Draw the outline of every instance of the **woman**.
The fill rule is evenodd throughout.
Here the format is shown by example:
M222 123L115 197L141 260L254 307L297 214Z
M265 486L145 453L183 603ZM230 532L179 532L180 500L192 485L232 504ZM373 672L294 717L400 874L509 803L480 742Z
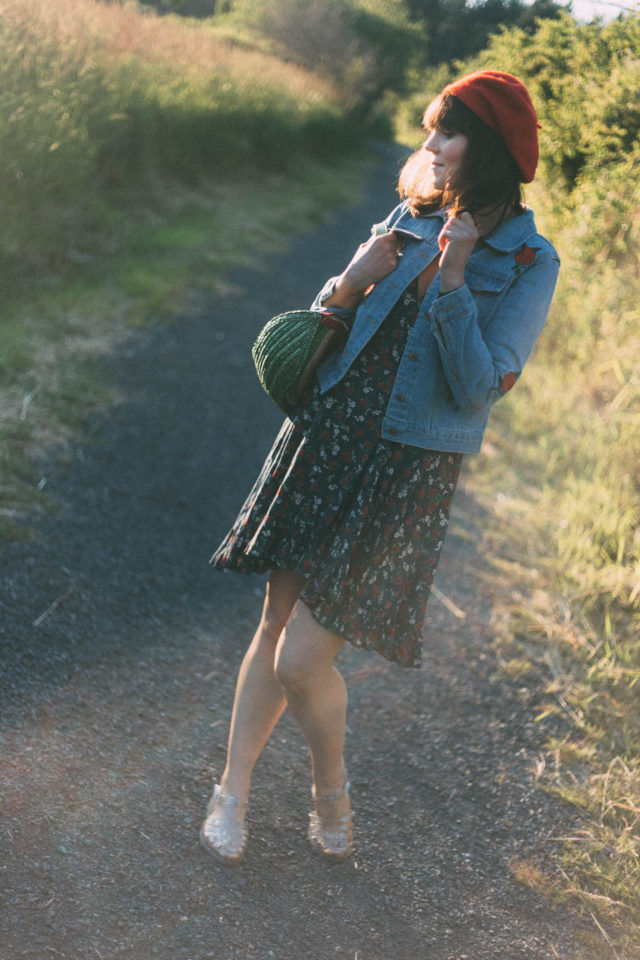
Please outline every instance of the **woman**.
M521 183L532 181L538 158L537 117L525 86L510 74L483 70L447 86L425 112L426 141L400 172L399 191L404 200L317 297L313 307L354 323L345 347L320 365L316 382L282 429L235 524L211 560L215 567L242 572L270 572L262 618L239 671L225 768L200 833L204 847L228 865L239 862L247 848L246 803L253 766L286 705L291 708L311 749L314 807L308 835L315 850L332 861L348 857L352 844L349 786L343 759L347 692L333 661L345 640L410 668L421 665L421 633L428 595L447 527L449 511L463 453L478 452L491 405L514 385L546 319L560 264L553 247L536 232L532 212L522 204Z

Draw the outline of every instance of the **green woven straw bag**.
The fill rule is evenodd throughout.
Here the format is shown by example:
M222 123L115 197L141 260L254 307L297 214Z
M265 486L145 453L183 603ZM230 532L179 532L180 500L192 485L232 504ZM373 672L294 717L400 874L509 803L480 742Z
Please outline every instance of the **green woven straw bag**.
M271 319L261 331L252 348L252 355L258 376L265 391L287 415L291 413L303 392L311 381L320 362L347 337L345 328L334 316L313 311L289 311Z

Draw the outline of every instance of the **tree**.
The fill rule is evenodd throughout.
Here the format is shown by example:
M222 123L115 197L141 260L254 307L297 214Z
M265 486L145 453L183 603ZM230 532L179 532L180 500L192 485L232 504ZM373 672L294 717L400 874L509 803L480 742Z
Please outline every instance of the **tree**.
M500 27L519 26L527 32L534 32L537 19L556 19L564 9L554 0L537 0L529 7L520 0L484 0L478 3L471 3L467 0L406 0L407 6L412 17L423 26L428 44L428 62L433 65L474 55L485 48L489 36L497 32Z
M185 16L200 18L207 18L214 15L216 4L216 0L144 0L143 6L147 6L152 8L161 14L176 13Z

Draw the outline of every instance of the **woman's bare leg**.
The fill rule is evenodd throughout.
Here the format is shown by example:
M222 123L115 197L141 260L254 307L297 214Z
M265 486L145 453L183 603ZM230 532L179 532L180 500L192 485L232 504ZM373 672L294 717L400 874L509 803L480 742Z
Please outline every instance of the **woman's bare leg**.
M316 850L331 860L344 860L352 849L349 793L343 789L346 779L343 756L346 722L347 693L344 681L333 663L343 641L321 627L301 601L295 602L305 581L286 571L274 571L271 575L261 623L243 662L237 684L231 726L226 769L216 790L200 833L201 840L206 849L228 864L238 863L245 853L247 837L244 821L245 807L253 766L287 703L295 716L311 750L315 795L315 810L310 816L309 839Z
M220 781L223 791L245 801L249 790L253 767L286 705L286 700L282 686L275 673L274 663L278 641L305 581L291 571L273 570L270 575L260 624L243 660L237 682L228 744L227 765Z
M343 641L319 625L303 602L298 601L279 642L276 657L276 674L285 691L287 702L299 725L311 751L315 788L318 797L339 792L345 781L343 754L346 724L347 690L342 677L334 665L334 661ZM344 804L344 813L348 812L348 799Z

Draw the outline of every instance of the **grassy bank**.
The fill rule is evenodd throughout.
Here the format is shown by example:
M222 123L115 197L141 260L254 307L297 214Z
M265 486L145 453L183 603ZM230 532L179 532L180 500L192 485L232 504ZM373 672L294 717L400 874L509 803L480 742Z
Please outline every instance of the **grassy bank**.
M121 342L134 326L167 316L178 304L183 311L193 290L212 290L230 266L269 247L357 190L359 128L350 121L338 91L327 81L226 30L221 34L211 23L156 16L132 6L80 0L6 0L0 21L0 143L6 174L0 183L2 310L0 314L0 538L30 535L22 520L34 511L50 508L36 455L70 436L90 409L118 401L95 376L91 360ZM340 177L326 165L327 159L352 154L341 162Z
M188 190L174 185L171 209L131 222L115 251L61 266L44 288L15 304L2 320L5 351L9 361L0 391L0 541L31 536L29 518L56 507L47 497L46 478L40 472L40 454L66 456L67 441L79 432L88 413L118 402L118 397L97 376L95 361L124 342L139 326L202 309L203 298L225 288L225 271L287 245L292 234L322 217L327 210L356 197L368 160L355 158L337 168L308 161L299 163L294 191L289 178L274 173L251 185L228 180ZM12 330L19 332L13 341L9 338Z
M556 244L563 260L559 286L547 328L517 390L494 410L483 457L473 461L472 486L488 518L482 549L491 560L495 629L503 664L537 700L536 715L548 739L547 752L535 772L539 782L577 809L580 825L574 836L563 838L564 852L555 877L538 878L544 891L570 897L593 918L595 935L603 941L603 956L637 958L640 945L640 373L640 177L640 114L636 105L640 73L640 17L632 16L608 24L577 25L569 18L543 24L535 37L512 31L493 41L488 51L465 68L507 69L526 80L540 109L542 153L540 181L528 192L540 227Z

